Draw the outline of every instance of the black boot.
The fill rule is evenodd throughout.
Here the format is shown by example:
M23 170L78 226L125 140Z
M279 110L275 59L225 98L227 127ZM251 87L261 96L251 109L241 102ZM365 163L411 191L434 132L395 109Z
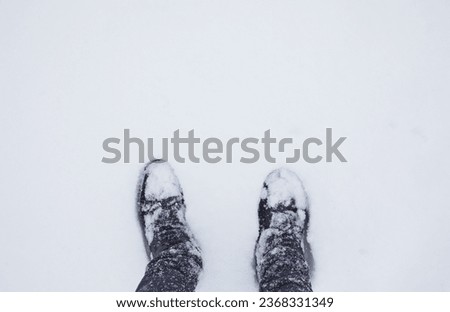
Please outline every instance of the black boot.
M136 291L164 292L186 292L195 290L202 267L201 251L185 219L185 212L186 208L181 187L178 180L171 167L167 162L157 160L150 163L145 167L138 196L138 208L151 257L151 260L147 267L145 275Z
M256 270L260 291L296 291L300 292L311 291L310 272L308 264L305 259L303 244L306 234L309 217L308 206L308 200L301 181L296 174L286 169L280 169L272 172L267 176L262 189L258 213L259 221L259 235L255 250Z

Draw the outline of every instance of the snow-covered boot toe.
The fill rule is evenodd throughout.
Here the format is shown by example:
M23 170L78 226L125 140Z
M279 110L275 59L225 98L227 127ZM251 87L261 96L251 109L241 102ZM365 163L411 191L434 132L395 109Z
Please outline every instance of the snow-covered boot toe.
M202 268L201 252L198 243L194 237L185 217L186 206L184 201L183 192L177 177L172 168L167 162L160 160L150 162L144 169L138 195L138 207L151 258L147 268L146 274L138 287L138 291L193 291L197 283L199 274Z
M258 212L259 222L259 235L255 249L256 271L261 291L311 291L309 267L306 261L303 243L306 233L309 218L308 199L302 183L296 174L283 168L274 171L269 174L263 184Z

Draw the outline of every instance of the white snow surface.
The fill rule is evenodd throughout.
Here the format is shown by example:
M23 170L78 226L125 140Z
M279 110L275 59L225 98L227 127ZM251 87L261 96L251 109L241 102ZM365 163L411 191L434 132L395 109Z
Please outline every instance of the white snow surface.
M349 162L286 163L281 157L273 164L261 158L254 164L240 164L237 151L232 163L178 163L169 158L182 186L187 204L186 217L202 249L205 268L198 286L198 291L257 291L252 260L258 231L257 210L261 187L267 174L280 167L287 167L301 177L309 196L311 217L309 238L316 261L312 287L318 291L450 291L450 208L449 204L450 156L450 2L442 0L318 1L256 1L182 0L160 1L117 0L44 1L0 0L0 123L1 137L0 186L0 291L133 291L142 277L148 260L136 210L136 186L143 164L137 163L137 145L133 143L131 163L102 164L102 142L109 137L123 138L123 129L128 128L133 137L163 139L178 129L185 135L193 128L199 138L261 137L268 128L276 139L290 137L300 142L309 137L324 139L326 128L333 128L333 138L347 137L340 150ZM324 155L325 145L310 147L310 153Z

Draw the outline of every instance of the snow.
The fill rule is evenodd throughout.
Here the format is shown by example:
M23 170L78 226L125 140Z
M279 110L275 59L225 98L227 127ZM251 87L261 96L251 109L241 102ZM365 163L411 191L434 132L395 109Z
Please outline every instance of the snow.
M449 207L450 99L450 7L448 1L383 0L379 1L199 1L44 0L37 2L7 0L0 2L0 123L1 139L0 184L0 291L134 291L143 274L148 260L135 206L136 186L143 166L133 156L130 163L104 164L102 142L109 137L122 138L124 129L129 129L133 137L163 139L178 129L185 135L193 128L199 138L261 137L268 128L277 139L291 137L300 142L309 137L324 138L326 128L333 128L333 137L347 136L340 150L349 162L285 164L281 157L274 164L261 159L254 164L240 164L238 151L232 163L171 163L183 189L186 202L186 217L203 251L204 271L197 289L201 291L257 291L253 264L254 248L258 233L257 208L263 180L273 170L284 166L301 177L309 196L311 218L309 238L316 262L312 283L316 291L450 291L450 211ZM323 153L324 145L311 148L311 153Z

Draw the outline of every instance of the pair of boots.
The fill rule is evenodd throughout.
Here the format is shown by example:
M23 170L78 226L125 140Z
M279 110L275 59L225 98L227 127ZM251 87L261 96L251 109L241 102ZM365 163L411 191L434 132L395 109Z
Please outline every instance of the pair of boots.
M181 187L172 167L165 161L157 160L149 163L144 169L138 195L138 209L151 256L151 260L147 266L145 274L136 291L163 292L186 292L195 290L202 267L201 250L185 218L186 208ZM255 250L256 274L260 291L312 291L308 264L305 258L304 245L308 222L308 200L301 181L294 173L285 169L280 169L269 173L263 185L258 211L259 225L259 234Z

